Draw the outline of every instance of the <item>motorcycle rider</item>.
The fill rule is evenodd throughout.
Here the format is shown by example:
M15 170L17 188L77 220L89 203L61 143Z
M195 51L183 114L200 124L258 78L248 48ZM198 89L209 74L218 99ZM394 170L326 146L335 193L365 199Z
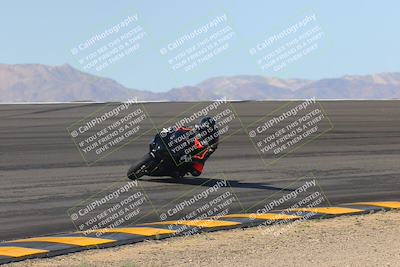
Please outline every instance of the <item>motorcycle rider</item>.
M128 178L133 180L137 179L146 174L153 177L162 176L170 176L174 178L183 178L188 172L194 176L198 176L202 173L204 166L206 160L214 153L218 146L219 138L219 130L216 121L210 117L205 117L197 124L193 128L185 127L173 127L165 128L159 133L157 133L150 145L150 152L138 163L131 166L127 173ZM158 155L157 151L161 152Z
M198 176L202 173L206 160L215 152L218 147L219 136L218 135L218 128L215 121L212 117L204 117L200 122L200 123L195 125L194 128L187 128L181 127L177 129L177 132L187 133L190 131L194 131L194 144L192 144L194 147L194 151L193 155L184 155L184 157L189 158L189 164L184 165L184 172L190 173L194 176ZM174 176L182 177L181 172Z

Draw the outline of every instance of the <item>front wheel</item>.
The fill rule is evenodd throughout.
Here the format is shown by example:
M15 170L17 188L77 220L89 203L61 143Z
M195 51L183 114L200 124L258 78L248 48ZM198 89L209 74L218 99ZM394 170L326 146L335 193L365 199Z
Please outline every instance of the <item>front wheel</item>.
M155 160L150 154L146 154L141 161L136 164L132 165L129 169L127 173L127 177L132 180L135 180L140 178L147 173L148 170L151 165L153 165L153 164Z

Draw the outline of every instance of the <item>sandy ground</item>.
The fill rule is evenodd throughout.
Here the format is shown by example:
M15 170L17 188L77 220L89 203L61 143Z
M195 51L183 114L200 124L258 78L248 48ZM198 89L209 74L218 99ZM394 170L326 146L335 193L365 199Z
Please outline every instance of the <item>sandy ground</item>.
M318 220L296 223L291 226L285 225L274 228L251 228L202 234L190 237L147 242L108 249L94 250L48 259L29 260L24 262L7 265L15 267L20 266L50 267L61 266L81 267L88 266L216 266L361 266L400 266L400 210L369 215L353 216L322 220Z

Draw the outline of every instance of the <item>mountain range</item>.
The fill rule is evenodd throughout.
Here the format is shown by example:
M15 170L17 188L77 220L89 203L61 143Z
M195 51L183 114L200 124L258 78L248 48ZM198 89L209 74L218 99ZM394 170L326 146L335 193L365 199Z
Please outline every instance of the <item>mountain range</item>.
M196 85L170 89L165 92L154 92L127 88L112 79L105 78L82 72L67 64L59 66L49 66L37 64L0 64L0 103L29 102L62 102L85 101L105 102L112 101L123 101L135 96L142 101L189 101L212 100L224 97L231 100L265 100L288 99L301 99L313 97L320 99L400 99L400 73L383 73L368 75L348 75L341 77L316 80L296 79L283 79L272 77L250 75L222 76L208 79Z

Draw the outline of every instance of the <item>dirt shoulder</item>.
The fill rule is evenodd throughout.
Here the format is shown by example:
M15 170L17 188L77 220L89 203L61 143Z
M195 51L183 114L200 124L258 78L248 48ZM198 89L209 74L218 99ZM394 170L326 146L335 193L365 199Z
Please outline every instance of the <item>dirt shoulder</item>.
M337 266L399 266L400 258L400 210L369 215L342 217L332 219L307 221L290 226L284 225L272 229L262 228L252 228L209 233L183 238L175 238L158 241L150 241L108 249L94 250L46 259L31 260L7 265L15 267L24 266L46 267L65 266L77 267L92 266L123 266L127 267L138 266Z

